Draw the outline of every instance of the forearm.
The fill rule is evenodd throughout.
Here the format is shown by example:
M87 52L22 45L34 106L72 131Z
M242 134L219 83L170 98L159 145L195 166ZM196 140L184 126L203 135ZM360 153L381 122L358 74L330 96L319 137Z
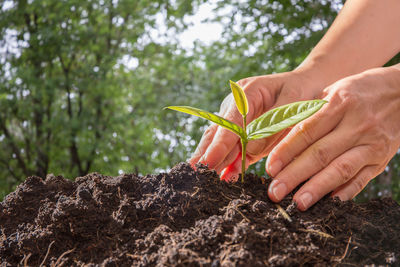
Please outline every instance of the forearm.
M336 19L328 31L318 44L295 72L301 72L306 74L319 85L317 90L322 88L344 77L359 73L368 69L381 66L400 51L400 0L348 0Z

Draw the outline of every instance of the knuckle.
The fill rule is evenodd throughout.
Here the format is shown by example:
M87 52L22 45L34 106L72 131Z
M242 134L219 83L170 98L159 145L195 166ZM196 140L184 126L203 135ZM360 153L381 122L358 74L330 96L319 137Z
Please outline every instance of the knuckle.
M219 149L217 149L221 152L223 152L230 151L230 147L228 143L226 141L222 140L219 144Z
M376 139L377 141L377 149L379 146L379 149L378 149L382 154L387 156L391 151L391 147L393 143L390 137L384 133L380 131L377 134L375 141Z
M377 164L379 164L381 161L383 156L384 156L377 146L373 145L368 145L366 149L365 156L366 157L369 159L370 163Z
M332 95L330 101L335 106L350 106L354 105L358 102L359 98L357 91L358 90L352 90L353 83L350 81L346 79L344 79L334 84L330 89L331 91L332 89Z
M241 115L237 109L236 106L230 106L226 111L223 117L231 121L240 125L242 125L242 119Z
M254 140L250 141L247 147L247 151L246 154L253 157L257 156L261 154L265 151L266 147L266 139L257 139L259 140Z
M350 197L352 198L356 195L362 191L368 182L369 180L367 178L363 177L359 177L355 179L354 179L353 183L355 190L354 194Z
M343 184L350 180L353 177L354 173L354 166L350 163L345 161L341 161L337 163L336 162L335 168L338 175L337 179L338 178L340 182L340 184Z
M315 160L320 166L320 167L324 167L328 165L330 161L329 150L324 147L320 146L315 146L312 151L312 154Z
M257 102L254 104L255 103L249 104L247 118L250 118L251 120L258 117L262 114L262 110L260 108L260 104L261 103ZM251 121L246 122L248 123ZM252 100L248 101L250 102Z
M252 79L249 77L247 78L242 79L238 81L237 80L237 84L241 86L242 87L243 87L248 83L250 83L248 82Z
M342 90L338 90L338 96L341 102L346 106L351 106L355 105L358 101L358 97L356 92L354 91L356 90L348 90L344 89Z
M385 159L392 156L395 152L393 148L393 143L394 145L393 139L386 133L383 130L376 127L369 132L371 142L370 143L370 148L371 154L373 154L375 158ZM366 135L366 133L363 134Z
M306 144L306 145L310 145L312 144L314 140L312 132L311 127L307 124L303 122L297 125L297 132L301 137Z
M204 139L206 139L210 138L213 134L215 132L216 128L216 126L218 125L214 124L208 127L207 128L204 133L203 136Z
M219 116L223 116L224 113L229 107L233 102L231 101L233 101L233 97L232 93L231 93L227 95L223 100L220 106Z

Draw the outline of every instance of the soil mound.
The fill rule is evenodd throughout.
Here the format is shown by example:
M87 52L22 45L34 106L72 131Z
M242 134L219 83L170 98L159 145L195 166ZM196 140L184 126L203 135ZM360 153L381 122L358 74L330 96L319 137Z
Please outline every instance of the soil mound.
M167 174L137 176L128 174L116 177L110 177L95 173L77 179L73 182L62 177L50 175L44 180L38 177L30 177L0 203L0 266L78 266L86 264L92 266L300 266L365 265L369 264L400 265L400 206L391 199L374 200L367 203L342 202L326 197L305 213L298 211L289 196L277 206L267 198L267 186L270 180L247 174L245 183L229 184L220 181L217 174L200 165L195 172L188 164L180 163Z

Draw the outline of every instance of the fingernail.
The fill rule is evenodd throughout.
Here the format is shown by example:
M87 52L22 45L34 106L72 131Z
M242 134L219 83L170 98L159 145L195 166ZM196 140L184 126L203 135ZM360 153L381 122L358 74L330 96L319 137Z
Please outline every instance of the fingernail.
M199 160L198 163L200 163L206 165L207 165L206 159L204 154Z
M312 197L311 193L307 192L303 193L299 198L299 202L300 201L304 210L307 209L308 209L312 202Z
M269 192L272 193L276 200L280 201L282 199L286 196L287 192L287 188L285 184L278 181L279 180L276 180L272 181L269 187Z
M233 173L232 172L227 169L229 168L226 168L221 172L220 179L227 182L233 182L237 181L238 177L238 175Z
M229 165L224 169L222 171L220 176L221 180L230 181L237 181L237 180L239 177L238 173L240 172L241 168L241 154L239 151L239 153L235 160Z
M283 164L280 160L275 160L277 161L272 162L272 164L270 164L268 168L268 172L270 176L274 177L278 174L281 169Z
M232 175L234 176L230 177L229 181L228 179L229 182L233 182L233 183L238 181L239 175Z

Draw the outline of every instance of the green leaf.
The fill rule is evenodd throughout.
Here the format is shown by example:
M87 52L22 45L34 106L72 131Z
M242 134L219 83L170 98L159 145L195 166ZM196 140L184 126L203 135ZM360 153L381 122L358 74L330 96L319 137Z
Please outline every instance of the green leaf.
M233 132L239 136L241 137L245 136L244 130L241 127L234 123L219 116L209 112L199 109L188 106L169 106L168 109L179 111L185 113L199 117L200 117L213 122Z
M232 81L230 81L230 84L233 95L239 112L244 116L246 116L248 112L248 102L245 94L242 88L236 83Z
M309 117L320 109L328 101L322 100L312 100L308 101L301 101L293 103L278 107L267 112L251 122L247 127L248 139L253 140L268 137Z

